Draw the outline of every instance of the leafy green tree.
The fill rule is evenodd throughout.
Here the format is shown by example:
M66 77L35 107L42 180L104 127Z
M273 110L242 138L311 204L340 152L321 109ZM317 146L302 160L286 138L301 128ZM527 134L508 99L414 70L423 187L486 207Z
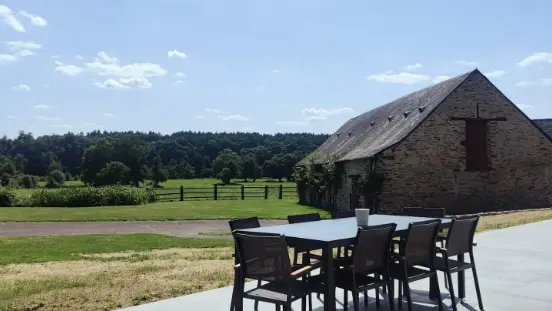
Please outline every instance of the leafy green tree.
M20 175L19 183L22 187L30 189L31 188L36 188L38 184L38 181L36 177L31 175L22 175L21 177Z
M222 171L225 167L230 171L226 173L225 172L225 176L230 176L230 179L234 178L238 178L241 174L242 168L242 161L240 156L236 153L229 149L224 149L216 158L214 164L214 172L218 178L222 178Z
M18 154L13 158L13 162L16 168L16 170L22 173L24 173L26 169L28 161L23 155L19 154Z
M130 170L127 166L120 162L114 161L108 163L104 168L97 173L95 180L95 185L99 186L120 184L121 185L128 185L130 182L129 178Z
M260 165L256 165L255 168L254 182L258 179L262 178L263 176L263 170L261 166Z
M214 176L214 172L212 168L203 168L201 172L201 178L212 178Z
M178 165L179 178L186 179L193 179L195 176L195 170L193 166L189 163L184 161Z
M55 160L53 161L52 161L48 168L48 172L51 172L55 170L63 171L63 169L62 165L60 161Z
M62 186L65 182L66 181L65 176L62 171L56 170L54 170L49 173L47 180L47 187L52 188L58 187Z
M0 166L0 175L4 175L15 176L17 171L15 166L13 162L12 161L8 159L3 165L1 163Z
M243 166L242 175L243 179L247 182L247 178L250 178L255 179L255 169L257 165L257 164L254 159L250 156L247 156L243 158Z
M232 176L232 172L230 168L225 167L225 168L222 169L218 176L219 179L221 179L222 183L225 184L225 185L230 183L231 181Z
M98 140L97 139L96 143L88 147L84 152L81 168L82 168L81 176L81 180L85 183L89 185L95 185L98 174L109 162L113 161L114 149L113 143L107 138L102 138Z
M158 188L160 183L166 181L168 177L168 174L166 170L165 170L161 161L161 157L159 155L155 157L151 171L152 175L153 186Z

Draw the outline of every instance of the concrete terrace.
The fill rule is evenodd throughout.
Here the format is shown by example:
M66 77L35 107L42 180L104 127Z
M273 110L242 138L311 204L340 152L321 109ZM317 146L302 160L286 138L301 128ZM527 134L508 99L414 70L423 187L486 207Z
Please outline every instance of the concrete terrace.
M552 265L550 261L552 257L552 249L546 242L547 238L552 236L552 220L498 230L489 231L478 234L475 239L478 243L475 255L482 291L485 310L490 311L496 310L507 311L529 310L533 311L548 310L552 309ZM229 304L232 290L231 286L218 289L175 298L143 305L124 309L124 311L172 311L181 310L192 311L215 310L229 310ZM426 297L429 286L427 280L412 283L414 305L416 311L437 310L437 306ZM471 270L466 272L466 299L464 305L458 305L458 310L479 310L473 284ZM446 306L450 306L450 299L445 294L444 281L440 273L439 282ZM313 295L314 310L323 311L322 303ZM274 305L260 303L259 311L274 310ZM336 294L338 302L337 306L338 310L342 310L342 292L338 290ZM374 296L374 291L370 291L371 296L369 310L376 310ZM253 310L253 302L245 299L244 310ZM293 310L300 310L300 301L293 305ZM387 303L382 299L382 310L388 310ZM352 301L348 302L352 311ZM402 307L406 311L406 303ZM361 310L363 305L361 300Z

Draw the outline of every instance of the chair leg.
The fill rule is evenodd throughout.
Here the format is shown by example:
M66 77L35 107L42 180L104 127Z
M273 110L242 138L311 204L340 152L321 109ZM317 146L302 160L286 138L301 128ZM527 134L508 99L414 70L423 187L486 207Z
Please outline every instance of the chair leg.
M444 311L443 308L442 298L438 282L437 272L435 270L435 274L432 277L434 278L435 282L438 304L438 307L439 311Z
M280 305L276 304L275 306L275 310L278 311L280 311L281 310Z
M394 311L394 288L393 280L389 280L388 283L387 287L388 289L388 296L389 306L391 311Z
M375 289L376 301L376 307L379 308L380 306L380 299L379 288L377 288Z
M448 281L448 288L450 295L451 299L451 303L453 311L457 311L457 308L455 295L454 290L451 273L450 272L450 268L448 264L448 258L445 258L444 263L445 261L445 273L447 277Z
M411 295L410 291L409 284L406 280L404 283L403 281L404 286L404 290L407 300L408 310L411 311L413 310Z
M283 307L283 311L291 311L292 309L291 310L291 305L287 304L289 305L284 305Z
M358 292L354 291L352 293L353 299L354 311L359 311L359 296Z
M364 293L364 303L365 307L368 307L368 291L365 290Z
M469 252L471 264L472 264L472 269L474 280L476 291L476 292L478 299L478 303L481 311L483 311L484 310L481 293L480 290L479 282L476 269L473 252Z
M348 290L346 289L344 289L344 298L343 303L344 307L344 311L347 311L348 309Z
M298 254L296 250L294 250L294 252L293 265L297 265L298 263Z
M398 281L398 303L399 309L402 309L402 301L403 293L402 295L403 286L401 281L399 279Z

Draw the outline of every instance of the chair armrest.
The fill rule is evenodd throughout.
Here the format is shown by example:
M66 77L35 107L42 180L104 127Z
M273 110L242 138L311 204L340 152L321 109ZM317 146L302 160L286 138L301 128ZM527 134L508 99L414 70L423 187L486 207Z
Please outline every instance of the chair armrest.
M304 266L301 268L292 272L291 275L293 278L297 278L301 277L315 269L313 266L309 265L305 266Z
M448 250L445 248L438 246L436 246L436 248L437 252L444 253L446 253Z
M394 261L405 261L405 256L401 255L397 253L392 253L391 256L391 260Z
M240 268L242 266L240 264L236 264L235 266L234 264L234 269L236 270Z

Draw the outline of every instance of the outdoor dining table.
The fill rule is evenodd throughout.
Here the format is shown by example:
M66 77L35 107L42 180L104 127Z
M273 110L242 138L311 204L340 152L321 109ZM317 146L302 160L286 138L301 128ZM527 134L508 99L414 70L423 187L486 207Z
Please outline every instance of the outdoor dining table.
M311 222L273 226L268 226L244 230L250 232L280 234L285 236L289 247L298 247L304 249L322 249L322 257L324 271L323 280L324 287L322 291L324 295L324 311L335 311L335 290L333 249L335 248L353 245L357 232L357 228L356 217L316 221ZM397 224L395 236L400 237L405 235L408 229L410 223L428 220L432 218L419 217L383 215L375 214L369 216L369 226L389 223L393 223ZM465 289L464 272L458 272L458 295L461 300L465 297ZM451 219L443 218L441 224L441 229L449 228L451 223ZM435 285L431 283L429 297L435 297ZM457 257L459 261L464 261L463 254Z

